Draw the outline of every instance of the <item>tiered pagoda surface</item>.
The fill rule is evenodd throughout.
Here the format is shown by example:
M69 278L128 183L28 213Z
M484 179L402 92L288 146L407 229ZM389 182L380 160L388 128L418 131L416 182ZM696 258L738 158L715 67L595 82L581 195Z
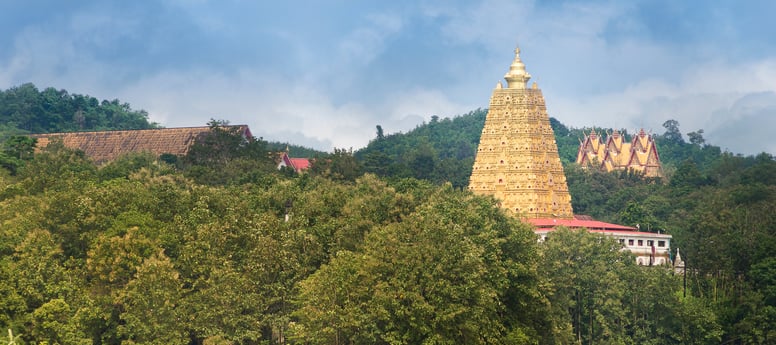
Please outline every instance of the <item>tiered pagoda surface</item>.
M516 49L515 58L506 76L507 88L500 81L493 92L470 179L469 189L477 194L491 195L500 201L500 206L522 218L547 218L572 219L571 200L557 147L542 93L535 82L531 88L527 88L526 84L530 78L520 58L520 50Z

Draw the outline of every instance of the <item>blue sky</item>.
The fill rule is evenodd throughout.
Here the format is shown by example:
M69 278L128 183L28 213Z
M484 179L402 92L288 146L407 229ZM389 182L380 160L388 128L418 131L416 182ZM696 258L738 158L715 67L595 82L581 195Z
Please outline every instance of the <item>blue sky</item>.
M770 140L776 125L776 28L771 15L776 12L775 1L445 1L256 1L220 0L99 1L9 0L0 5L0 89L31 82L40 88L53 87L105 99L118 99L150 113L151 119L167 127L204 125L211 117L250 125L255 136L328 150L334 147L359 149L375 136L375 125L381 125L387 133L409 130L433 116L450 117L487 106L492 89L507 71L517 44L527 68L545 94L549 115L572 127L614 127L632 130L641 127L661 134L663 121L676 119L683 133L704 129L707 141L735 153L776 152L776 140Z

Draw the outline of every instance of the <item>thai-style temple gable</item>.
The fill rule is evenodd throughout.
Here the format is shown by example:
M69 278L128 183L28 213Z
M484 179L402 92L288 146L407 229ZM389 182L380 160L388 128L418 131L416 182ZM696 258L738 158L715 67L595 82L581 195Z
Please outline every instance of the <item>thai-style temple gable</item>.
M180 156L187 154L192 144L210 131L210 126L200 127L163 128L153 129L105 131L36 134L29 135L37 140L36 150L44 149L53 139L59 139L66 147L83 151L87 157L91 158L95 163L99 164L111 161L125 154L135 152L149 152L156 155L169 154ZM237 125L228 127L237 128L238 132L247 140L253 138L247 125Z
M297 174L302 173L308 169L311 164L310 159L306 158L290 158L288 150L281 153L277 168L280 170L285 167L289 167L293 169Z
M601 137L593 130L591 130L590 134L585 136L584 141L580 141L580 145L577 156L577 162L582 165L599 165L603 156L604 146L601 142Z
M644 173L645 176L654 177L662 176L662 167L654 140L652 136L645 133L642 128L637 135L633 139L631 146L631 153L630 158L627 164L628 168Z
M504 78L508 82L505 88L502 83L498 82L491 96L489 108L477 151L469 186L470 190L476 194L491 195L498 199L501 207L516 215L529 218L541 218L552 217L570 220L572 216L571 199L541 90L534 83L530 89L525 85L531 77L520 58L520 50L516 48L514 60Z
M598 166L603 170L609 172L616 170L630 170L642 173L648 177L662 177L662 168L654 138L641 129L629 143L620 132L616 130L608 134L605 143L600 145L600 138L594 130L581 141L577 156L576 163L582 166Z

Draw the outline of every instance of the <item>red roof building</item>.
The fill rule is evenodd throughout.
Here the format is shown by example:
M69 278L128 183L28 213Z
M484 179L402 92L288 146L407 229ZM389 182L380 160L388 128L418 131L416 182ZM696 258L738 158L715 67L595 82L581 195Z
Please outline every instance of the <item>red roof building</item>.
M550 218L524 219L523 221L533 225L540 241L546 241L557 227L565 227L571 229L584 229L591 233L614 238L623 245L623 250L628 250L634 254L638 265L670 265L670 245L672 235L647 232L641 232L638 228L592 220L590 217L576 216L574 219L554 219Z
M281 154L280 161L278 164L278 169L282 169L284 167L289 167L293 168L296 173L301 173L308 169L311 163L308 158L293 158L289 157L288 152L284 152Z

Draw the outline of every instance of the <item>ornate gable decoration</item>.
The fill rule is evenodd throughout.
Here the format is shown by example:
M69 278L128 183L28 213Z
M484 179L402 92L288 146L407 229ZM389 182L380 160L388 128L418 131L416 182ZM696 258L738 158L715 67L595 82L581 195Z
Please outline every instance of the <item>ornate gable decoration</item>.
M616 170L631 170L642 173L648 177L662 177L663 173L656 145L652 136L641 129L629 142L616 130L611 133L607 134L606 144L601 147L595 154L601 159L597 162L583 156L581 152L586 152L590 150L586 144L595 133L593 132L582 141L580 147L577 157L576 163L584 167L591 166L597 166L603 170L610 172Z

